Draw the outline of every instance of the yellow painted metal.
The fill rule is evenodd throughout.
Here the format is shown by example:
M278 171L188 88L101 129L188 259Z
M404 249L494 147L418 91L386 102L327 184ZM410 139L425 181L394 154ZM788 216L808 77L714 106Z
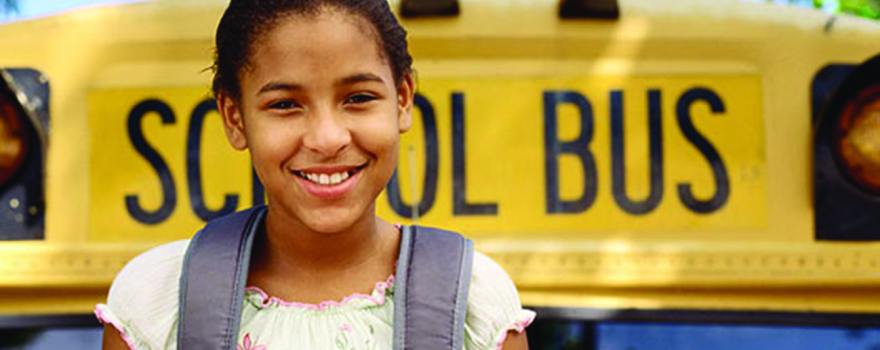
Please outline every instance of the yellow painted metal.
M880 262L880 246L873 243L821 243L812 238L810 84L815 73L829 63L858 63L878 53L879 24L846 16L833 21L825 14L808 10L738 1L620 1L622 17L616 21L559 21L555 1L465 1L457 18L406 20L422 93L436 105L441 152L438 193L436 205L421 221L464 230L505 267L520 286L524 303L541 306L735 309L880 312L872 297L880 288L875 266ZM47 175L46 240L27 242L0 242L0 314L89 312L92 304L101 301L114 273L134 255L164 241L186 237L199 225L188 206L184 159L186 124L193 106L208 93L212 33L225 3L221 1L162 0L125 5L98 7L0 26L0 66L37 68L50 78L52 125ZM597 203L585 213L560 217L544 215L541 92L548 89L574 89L586 95L595 106L596 133L591 148L597 156L600 183ZM629 217L615 207L610 191L608 92L617 87L625 91L628 189L634 199L647 195L646 89L662 90L667 167L664 200L655 212L643 217ZM731 168L734 190L728 207L711 217L698 217L683 210L675 192L675 182L692 181L698 195L711 191L711 176L703 158L684 141L673 118L675 98L695 84L713 87L729 106L725 117L710 116L705 106L694 106L695 123L719 148ZM145 161L133 154L125 134L126 114L137 100L149 97L167 99L178 119L174 125L159 127L157 117L145 118L145 135L168 160L178 186L176 216L161 229L134 226L120 211L123 194L136 190L145 205L159 205L158 182ZM451 216L450 92L465 92L468 200L499 202L498 217ZM241 203L250 203L247 172L224 174L233 180L224 183L213 176L227 152L214 115L208 117L204 133L203 162L204 192L210 208L219 204L225 192L241 193ZM578 193L575 160L562 158L564 194ZM560 108L560 139L575 137L573 111ZM421 163L420 125L404 138L416 151L413 158ZM520 139L515 155L496 156L496 152ZM501 113L531 119L503 125ZM408 148L402 149L401 174L408 176ZM119 178L120 174L147 182L137 188ZM231 162L242 169L248 160L238 153ZM408 181L402 181L404 199L413 200ZM381 197L383 216L396 220Z

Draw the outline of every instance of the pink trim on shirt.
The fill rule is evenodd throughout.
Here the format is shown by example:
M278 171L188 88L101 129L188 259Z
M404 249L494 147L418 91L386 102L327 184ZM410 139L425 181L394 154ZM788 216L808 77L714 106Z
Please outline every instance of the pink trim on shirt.
M97 319L103 324L108 324L113 326L119 333L121 337L126 344L130 350L136 350L133 340L127 335L122 325L118 324L114 322L106 315L104 313L101 308L96 306L94 312Z
M323 301L317 304L287 301L270 295L257 286L248 286L245 290L257 293L260 297L262 306L267 307L274 303L282 306L291 307L314 311L323 311L331 308L338 307L357 299L365 299L378 306L383 305L386 300L386 292L393 286L394 278L393 274L384 281L377 282L371 294L356 293L348 296L339 301L331 300L327 301Z
M522 333L534 320L536 314L532 313L527 317L521 320L517 321L513 323L509 326L505 328L503 333L500 339L497 343L495 349L498 350L502 350L502 348L509 332L510 331L514 331L517 333Z

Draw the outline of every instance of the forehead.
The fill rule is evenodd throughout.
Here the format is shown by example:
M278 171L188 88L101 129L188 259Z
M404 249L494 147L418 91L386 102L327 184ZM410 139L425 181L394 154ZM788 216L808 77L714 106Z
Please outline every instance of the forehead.
M290 78L298 80L323 77L328 78L359 72L371 72L375 74L391 74L391 70L383 55L373 26L362 17L342 10L326 9L313 14L284 16L259 38L251 55L243 83L247 83L248 77L260 80L271 78Z

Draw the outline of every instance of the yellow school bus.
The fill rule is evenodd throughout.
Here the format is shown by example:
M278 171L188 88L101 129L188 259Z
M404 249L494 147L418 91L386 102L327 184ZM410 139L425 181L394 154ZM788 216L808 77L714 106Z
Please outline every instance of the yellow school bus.
M880 324L880 244L880 120L880 60L880 22L761 2L726 0L512 1L494 0L392 1L408 31L419 83L414 128L402 138L399 169L377 204L380 214L391 221L448 227L464 233L505 268L518 285L523 303L538 310L540 317L569 319L703 319ZM264 195L245 154L227 146L209 89L213 33L227 1L159 0L93 7L0 26L0 62L2 81L0 152L0 324L40 324L58 317L84 321L103 298L114 276L130 258L158 244L189 237L208 219L263 202Z

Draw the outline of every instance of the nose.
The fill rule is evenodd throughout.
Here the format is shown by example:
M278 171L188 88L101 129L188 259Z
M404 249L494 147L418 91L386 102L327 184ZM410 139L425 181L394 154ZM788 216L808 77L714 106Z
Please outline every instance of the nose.
M309 117L308 130L304 136L303 141L303 145L307 148L325 157L332 157L340 153L351 141L351 134L347 127L330 111L324 110L322 111L316 111Z

